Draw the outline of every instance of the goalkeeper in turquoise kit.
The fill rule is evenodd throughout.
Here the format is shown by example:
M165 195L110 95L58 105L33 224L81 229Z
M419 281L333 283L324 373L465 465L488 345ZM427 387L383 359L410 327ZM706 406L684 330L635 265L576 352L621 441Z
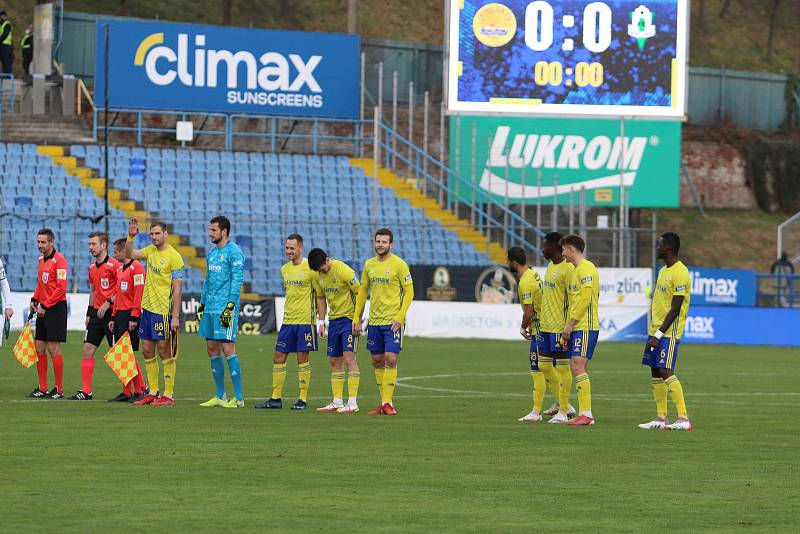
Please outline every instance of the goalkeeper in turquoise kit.
M230 222L225 216L216 216L209 222L209 237L215 246L210 249L206 256L207 270L197 314L199 325L198 335L206 339L212 375L214 379L216 390L214 397L199 406L214 407L238 408L244 406L241 368L235 345L240 307L240 294L243 282L244 255L239 246L229 240ZM225 368L223 357L227 362L234 390L234 397L227 401L225 391Z

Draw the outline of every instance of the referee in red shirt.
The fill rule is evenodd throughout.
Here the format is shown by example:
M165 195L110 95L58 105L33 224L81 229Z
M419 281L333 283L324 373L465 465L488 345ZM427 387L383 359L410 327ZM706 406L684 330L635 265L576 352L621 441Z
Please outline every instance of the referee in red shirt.
M117 341L128 331L133 349L138 352L139 346L139 322L141 314L141 305L144 288L145 276L145 270L141 263L126 257L125 249L127 238L120 238L114 242L114 257L120 264L117 273L117 291L114 303L112 321L110 327ZM126 385L118 396L108 401L112 402L135 402L142 399L147 391L143 373L137 361L136 368L138 374Z
M37 235L37 246L41 254L38 261L37 285L30 305L31 311L36 313L35 346L38 358L37 369L39 385L27 396L37 398L46 398L59 399L63 397L63 359L60 344L66 341L67 321L68 314L66 296L68 264L64 256L55 249L55 236L51 229L40 229ZM47 352L52 359L55 378L55 387L48 392L47 377Z
M108 235L102 232L94 232L89 235L88 245L89 251L95 260L88 267L88 278L91 291L86 316L86 330L82 352L82 363L81 367L82 387L77 393L67 399L76 401L93 400L92 380L95 363L94 355L105 337L109 346L113 345L113 334L110 328L113 304L117 288L117 273L120 266L119 262L108 255Z

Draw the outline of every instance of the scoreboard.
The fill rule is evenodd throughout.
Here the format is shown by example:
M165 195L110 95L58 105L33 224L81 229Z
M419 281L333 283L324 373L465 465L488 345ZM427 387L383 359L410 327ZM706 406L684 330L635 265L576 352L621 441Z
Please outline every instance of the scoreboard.
M447 0L447 108L450 113L492 113L512 115L605 116L684 118L687 79L688 27L688 0L506 0L494 2L483 0Z

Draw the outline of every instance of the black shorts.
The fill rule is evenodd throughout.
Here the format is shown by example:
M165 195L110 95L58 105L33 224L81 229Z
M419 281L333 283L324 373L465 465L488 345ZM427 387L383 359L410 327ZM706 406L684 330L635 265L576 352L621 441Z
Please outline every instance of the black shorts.
M49 342L66 342L68 309L67 311L67 301L62 301L47 309L43 317L36 317L36 325L35 340Z
M130 337L132 346L134 351L138 351L139 347L139 337L138 333L139 329L138 326L131 331L129 329L129 325L131 318L131 310L119 310L115 313L114 320L114 341L119 340L124 334L127 331Z
M96 316L96 309L89 317L89 323L85 332L84 343L88 343L94 345L95 347L99 347L104 337L107 341L110 347L113 345L113 334L110 329L109 325L111 318L111 310L107 311L103 318L101 319Z

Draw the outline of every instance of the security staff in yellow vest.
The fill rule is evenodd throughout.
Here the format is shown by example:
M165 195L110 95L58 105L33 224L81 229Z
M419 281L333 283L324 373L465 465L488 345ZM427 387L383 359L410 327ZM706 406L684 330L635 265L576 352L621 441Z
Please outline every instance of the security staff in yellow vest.
M5 11L0 11L0 63L2 63L2 69L3 73L12 73L13 57L13 36L12 34L13 26L10 20L8 20L7 15Z
M30 75L30 67L33 57L33 47L34 43L33 34L33 26L28 26L20 42L20 46L22 53L23 69L26 75Z

